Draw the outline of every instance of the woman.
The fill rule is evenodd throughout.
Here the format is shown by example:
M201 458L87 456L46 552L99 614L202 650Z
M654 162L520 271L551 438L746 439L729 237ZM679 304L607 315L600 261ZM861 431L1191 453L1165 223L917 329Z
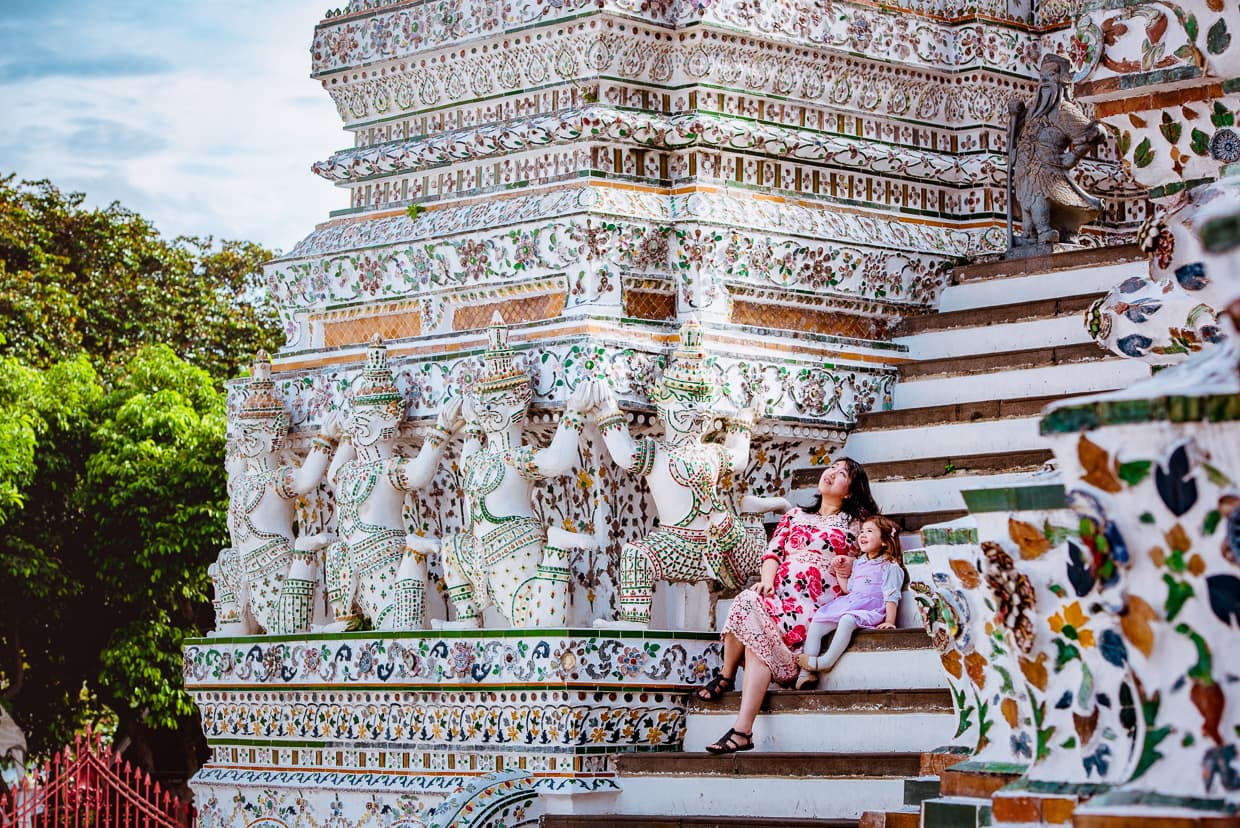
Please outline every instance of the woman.
M771 680L787 685L795 680L799 671L794 652L804 645L808 624L818 608L837 594L836 576L848 576L861 519L877 512L864 468L851 459L843 458L832 463L820 476L817 501L807 509L793 509L782 518L763 558L759 585L741 592L733 603L723 630L724 658L721 673L697 694L704 701L714 701L733 687L736 671L741 662L745 667L740 710L730 730L706 750L720 754L753 749L752 725Z

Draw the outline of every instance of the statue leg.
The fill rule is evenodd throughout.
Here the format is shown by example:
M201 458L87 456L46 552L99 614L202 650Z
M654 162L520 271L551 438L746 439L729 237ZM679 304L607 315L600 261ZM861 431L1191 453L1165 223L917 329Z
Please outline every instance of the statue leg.
M256 549L250 550L243 555L244 575L250 598L250 610L256 622L263 632L274 633L281 629L279 614L283 584L292 564L293 557L290 543L284 539L276 539Z
M620 621L641 624L649 624L654 582L659 569L650 549L643 545L627 544L622 549L620 567Z
M245 622L242 596L244 581L239 553L234 548L226 548L221 550L219 557L207 570L213 582L214 594L213 601L216 625L212 635L243 635L252 633Z
M438 542L411 534L407 537L404 552L396 578L396 615L393 629L425 629L425 596L428 573L428 554L438 548Z
M456 617L454 626L480 626L482 609L476 593L476 584L471 578L472 560L475 553L473 536L468 533L458 533L449 537L443 544L443 559L445 584L449 600L453 607Z
M315 564L313 552L298 552L292 556L292 564L280 587L275 629L269 628L269 632L276 634L290 634L308 631L313 615L313 602L316 583Z
M548 607L542 606L539 576L544 547L541 536L536 535L527 542L493 563L488 574L490 589L496 605L500 612L507 617L514 627L547 626L554 622L541 618Z
M552 527L547 532L547 541L542 545L538 563L534 575L520 584L513 605L512 623L518 627L553 627L567 625L570 579L569 550L575 548L597 549L598 545L593 537Z
M1033 202L1031 211L1038 244L1054 244L1060 240L1060 233L1050 226L1051 213L1050 202L1044 197L1037 197Z
M344 630L355 617L353 605L357 587L357 579L349 558L348 545L342 541L331 544L327 549L325 563L325 578L329 603L336 620L330 628Z

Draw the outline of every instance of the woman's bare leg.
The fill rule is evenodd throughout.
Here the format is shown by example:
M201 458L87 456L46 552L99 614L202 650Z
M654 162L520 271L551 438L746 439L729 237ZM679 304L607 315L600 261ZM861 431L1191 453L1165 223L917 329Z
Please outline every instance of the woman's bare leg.
M733 730L742 733L752 733L753 723L759 711L772 677L770 669L756 654L748 652L749 648L746 648L745 670L742 685L742 694L738 714L732 726Z
M730 632L725 632L723 639L723 660L721 674L725 677L735 679L737 669L745 648L738 638Z

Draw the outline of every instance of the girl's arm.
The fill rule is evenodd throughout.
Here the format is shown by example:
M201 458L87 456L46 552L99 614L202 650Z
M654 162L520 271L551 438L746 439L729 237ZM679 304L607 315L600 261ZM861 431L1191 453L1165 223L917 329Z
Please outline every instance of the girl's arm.
M896 629L895 623L898 604L892 601L887 601L885 604L885 610L886 614L884 622L878 625L877 629Z
M884 567L882 589L885 602L885 622L879 625L878 629L895 629L896 614L903 584L903 572L898 563L890 560Z
M837 576L837 584L841 594L847 594L849 590L848 589L849 576Z

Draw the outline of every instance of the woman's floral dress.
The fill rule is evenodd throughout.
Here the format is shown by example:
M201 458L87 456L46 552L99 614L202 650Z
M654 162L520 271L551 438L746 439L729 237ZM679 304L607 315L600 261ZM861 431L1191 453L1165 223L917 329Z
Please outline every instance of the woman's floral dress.
M753 650L770 669L775 681L785 685L794 680L798 672L795 656L805 642L808 625L818 608L840 593L834 576L826 570L831 559L838 554L855 555L859 521L844 513L824 516L797 508L788 512L776 528L763 559L775 559L779 564L775 575L773 596L761 596L754 587L740 592L730 609L723 632L732 634Z

